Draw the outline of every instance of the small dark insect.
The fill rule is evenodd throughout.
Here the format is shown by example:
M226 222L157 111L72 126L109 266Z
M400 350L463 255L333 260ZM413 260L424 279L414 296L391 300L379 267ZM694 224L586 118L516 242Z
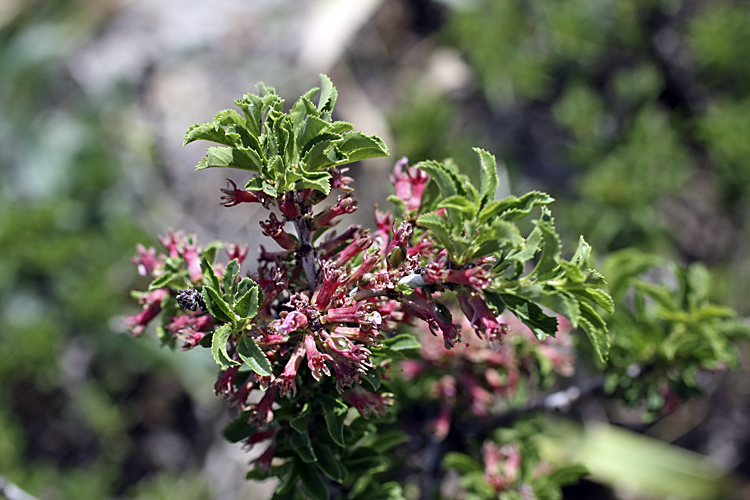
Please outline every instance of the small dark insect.
M192 287L185 290L177 291L176 299L180 307L187 310L196 311L200 310L204 312L207 310L204 298L201 292Z

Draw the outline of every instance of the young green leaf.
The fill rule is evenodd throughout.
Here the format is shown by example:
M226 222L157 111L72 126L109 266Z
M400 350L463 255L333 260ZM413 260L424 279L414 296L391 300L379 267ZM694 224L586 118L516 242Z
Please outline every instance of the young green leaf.
M244 278L238 287L238 295L244 290L246 291L235 304L235 312L242 318L254 318L258 312L260 304L262 300L260 296L262 292L257 284L248 278ZM246 283L244 287L242 283Z
M213 357L218 365L225 369L239 364L238 362L231 359L227 352L227 343L233 332L232 326L228 324L219 327L214 331L211 348Z
M238 345L238 353L243 362L248 366L256 373L261 376L272 376L272 368L267 356L252 338L244 334Z
M480 166L480 186L481 206L483 207L492 202L499 183L498 180L495 157L486 151L479 148L473 148L479 160Z
M237 285L237 280L240 270L239 260L234 259L228 263L225 270L223 278L224 292L224 297L228 304L234 304Z
M539 306L529 300L509 294L502 294L501 296L508 309L526 325L531 329L539 340L542 340L548 336L555 336L558 328L558 322L556 318L546 315Z
M580 323L590 340L599 358L602 362L606 362L608 357L610 342L606 324L598 313L591 306L584 302L579 302L581 313Z
M236 321L235 316L232 310L219 293L213 288L209 286L203 286L203 293L207 309L210 314L220 322L234 323Z
M196 167L196 171L212 167L225 167L251 171L255 172L259 172L263 163L257 152L251 149L235 147L211 147L207 149L207 154Z
M347 472L346 469L341 462L335 455L329 446L325 444L316 441L313 444L313 449L318 459L316 463L317 466L327 477L336 482L341 483L345 480Z

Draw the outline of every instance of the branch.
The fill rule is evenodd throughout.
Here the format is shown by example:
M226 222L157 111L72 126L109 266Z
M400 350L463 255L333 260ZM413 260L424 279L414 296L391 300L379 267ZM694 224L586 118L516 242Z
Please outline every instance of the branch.
M7 479L4 476L0 475L0 496L3 496L9 500L39 500L39 499L29 494Z
M295 227L300 243L300 248L297 253L297 258L301 259L302 267L305 272L307 283L311 293L315 292L316 284L316 271L314 251L312 244L312 231L309 220L306 216L306 212L300 217L293 219ZM300 207L305 207L300 202ZM307 210L309 213L309 206Z

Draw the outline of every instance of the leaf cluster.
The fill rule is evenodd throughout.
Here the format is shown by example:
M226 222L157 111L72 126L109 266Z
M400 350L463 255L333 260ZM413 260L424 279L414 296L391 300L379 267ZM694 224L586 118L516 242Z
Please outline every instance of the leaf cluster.
M328 195L331 188L331 169L361 160L388 155L387 147L380 138L353 131L352 124L342 121L333 121L332 116L338 93L328 76L321 75L321 86L312 89L299 98L287 114L283 110L284 100L276 94L273 88L258 83L259 95L247 93L235 102L243 114L230 109L218 112L211 123L193 125L185 134L184 145L201 139L222 145L208 148L207 154L197 165L196 170L212 167L229 167L257 173L246 185L246 189L263 192L273 198L296 189L314 189ZM317 105L311 101L319 94Z

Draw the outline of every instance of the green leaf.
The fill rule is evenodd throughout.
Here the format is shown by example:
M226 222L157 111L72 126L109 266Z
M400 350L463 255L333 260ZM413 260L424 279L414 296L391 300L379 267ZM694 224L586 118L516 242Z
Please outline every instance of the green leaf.
M196 170L200 170L212 167L225 167L246 170L256 172L260 172L263 163L257 152L247 148L212 147L208 148L206 157L202 160L196 168Z
M186 145L198 140L204 140L221 144L231 147L236 146L240 135L234 134L228 134L224 128L212 123L206 123L204 124L197 124L190 127L185 135L183 145Z
M553 220L549 211L545 207L542 210L542 220L533 221L541 231L542 239L544 243L542 255L534 270L531 275L535 276L535 280L546 280L551 278L556 272L559 266L559 262L561 253L561 244L560 239L554 229Z
M459 195L455 195L441 201L438 206L440 208L450 208L464 213L468 218L472 219L476 216L477 210L476 206L464 197Z
M261 376L272 376L272 368L267 356L253 339L246 335L244 335L238 345L238 353L241 359L256 373Z
M421 349L422 347L417 337L412 334L403 333L382 341L382 344L395 351L400 351L417 349Z
M349 158L347 163L378 157L388 156L389 154L387 146L379 137L366 135L356 131L352 131L343 134L341 141L337 143L336 147Z
M317 466L327 477L336 482L341 483L345 480L347 472L346 469L341 462L335 455L329 446L319 442L315 442L313 445L313 449L318 459L316 463Z
M333 111L337 98L337 91L329 77L324 74L320 74L321 85L320 90L321 93L318 102L317 109L322 112L326 111L330 113Z
M497 218L490 224L481 227L477 236L472 243L468 257L464 262L471 262L484 256L492 254L505 249L515 249L520 247L523 243L523 239L517 227L510 223Z
M461 186L459 181L455 174L449 170L446 166L433 160L428 160L416 164L415 167L425 171L430 175L437 185L443 198L449 198L458 194L465 196L465 192Z
M312 500L330 500L330 492L328 488L315 467L308 465L300 464L299 473L303 489Z
M297 432L292 433L289 437L289 444L290 446L304 463L313 463L317 461L317 457L313 449L309 434L306 431L301 433Z
M473 472L484 472L484 467L472 457L465 454L454 452L448 452L443 459L443 466L454 469L462 475Z
M495 157L488 152L479 148L473 148L474 152L476 153L480 163L480 187L481 205L482 207L493 201L495 193L499 184L498 179Z
M192 284L188 278L184 274L184 272L176 273L168 272L163 275L155 279L149 286L149 291L150 291L169 286L178 289L188 289Z
M538 305L526 299L514 295L506 294L501 294L501 298L509 310L521 320L524 324L530 328L538 339L542 340L548 336L555 336L558 328L558 323L556 318L546 315Z
M236 303L235 308L236 313L242 318L253 318L257 315L262 298L260 296L262 292L257 284L249 278L244 278L238 287L238 296L243 290L247 290L245 292ZM244 285L244 287L242 283L248 283Z
M222 429L222 434L226 440L232 443L236 443L245 440L257 431L257 426L250 424L251 415L247 414L244 411L239 417L231 422Z
M555 200L545 193L532 191L519 198L514 196L510 196L502 200L491 202L485 205L480 214L480 223L484 223L497 217L501 217L508 221L514 221L530 213L534 208L552 203Z
M370 446L372 449L381 454L401 444L409 441L409 435L401 431L394 430L379 433Z
M212 287L216 290L220 290L220 283L219 279L214 270L213 267L207 259L204 256L201 260L201 268L204 276L208 278Z
M429 230L439 244L446 248L451 259L453 259L454 250L453 243L448 227L443 217L435 213L430 213L428 214L424 214L418 217L417 224L422 227Z
M583 328L592 344L602 363L607 361L610 344L609 336L606 324L598 313L591 306L584 302L579 303L581 314L579 322Z
M219 327L214 331L213 335L211 348L213 357L218 365L225 369L239 364L238 362L231 359L227 352L227 343L233 332L232 325L226 324Z
M262 114L262 99L257 95L248 93L244 95L242 99L235 100L235 103L244 113L246 121L246 125L251 134L257 137L261 134Z
M312 408L309 403L305 403L301 412L295 418L290 421L290 426L295 430L300 433L307 433L308 429L313 417Z
M330 397L326 397L322 402L324 417L329 434L335 443L341 447L345 446L344 436L343 432L344 428L344 423L347 411L347 407L343 405L338 401Z
M213 288L209 286L203 286L203 293L208 312L215 318L221 322L233 323L236 321L235 316L229 305L224 300L220 294Z
M237 280L240 270L239 260L234 259L228 263L225 270L223 278L224 292L224 296L229 304L234 304L237 285Z
M300 180L296 183L296 189L315 189L322 192L327 196L331 190L331 174L327 172L305 172Z
M314 116L308 116L305 121L304 124L299 133L298 142L301 154L303 154L315 144L309 144L317 138L323 136L318 142L335 137L337 140L339 137L335 135L330 135L325 133L330 129L330 124L319 118Z

